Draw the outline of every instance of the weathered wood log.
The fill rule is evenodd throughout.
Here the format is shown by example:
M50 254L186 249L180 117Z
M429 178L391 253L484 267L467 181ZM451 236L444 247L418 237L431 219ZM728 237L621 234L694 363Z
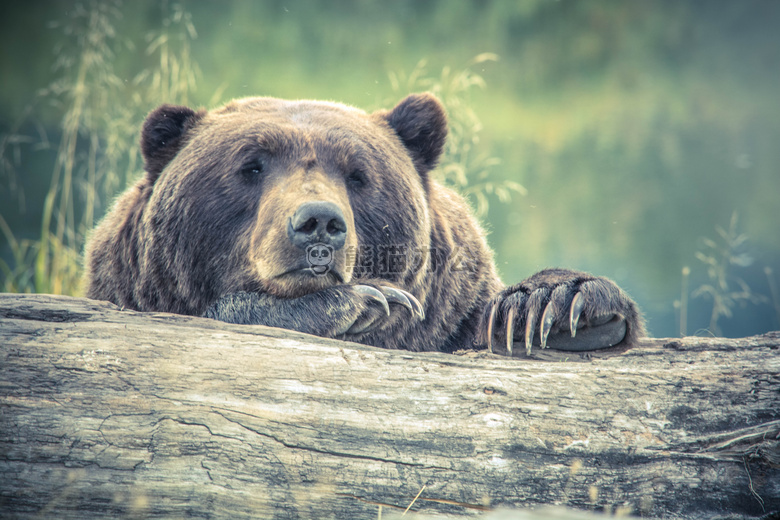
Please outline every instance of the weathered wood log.
M463 355L390 351L264 327L228 325L206 319L126 311L104 302L42 295L0 295L0 516L12 518L352 518L371 519L405 507L423 489L411 510L466 515L500 506L524 507L549 503L596 511L623 509L651 517L710 518L729 515L758 517L780 509L780 333L735 340L718 338L649 339L633 350L611 349L585 356L536 351L534 359L510 359L483 353Z

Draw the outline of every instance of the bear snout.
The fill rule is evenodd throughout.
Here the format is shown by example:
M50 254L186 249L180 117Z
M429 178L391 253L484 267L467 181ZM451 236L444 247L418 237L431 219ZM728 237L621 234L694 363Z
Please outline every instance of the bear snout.
M315 244L325 244L336 250L343 248L346 240L347 230L346 220L342 211L335 203L323 201L314 201L301 204L289 219L287 229L289 239L297 248L304 249Z

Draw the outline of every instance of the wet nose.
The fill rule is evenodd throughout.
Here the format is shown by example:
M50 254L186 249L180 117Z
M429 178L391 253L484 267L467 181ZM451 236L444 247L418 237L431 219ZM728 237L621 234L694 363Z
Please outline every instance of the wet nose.
M341 249L344 245L346 239L347 227L343 213L339 207L334 203L322 201L314 201L301 204L288 222L288 237L296 247L303 249L310 245L321 243L329 245L335 250Z

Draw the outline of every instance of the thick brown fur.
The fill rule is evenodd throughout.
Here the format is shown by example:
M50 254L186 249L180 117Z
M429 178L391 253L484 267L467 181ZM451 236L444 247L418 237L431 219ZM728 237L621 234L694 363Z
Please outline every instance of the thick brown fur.
M371 114L336 103L255 98L234 101L212 112L165 105L149 114L140 138L147 174L121 196L91 236L86 249L86 295L133 309L208 316L236 323L261 323L390 348L426 351L480 348L505 341L509 317L520 331L551 304L549 315L555 317L550 336L568 334L568 310L576 293L581 291L586 302L580 326L598 328L611 315L627 325L624 342L633 343L644 330L637 306L610 280L568 270L546 270L508 289L499 280L485 236L464 199L429 176L439 159L447 136L447 119L442 105L430 94L415 94L403 100L394 109ZM293 214L306 203L336 207L346 230L343 244L331 249L333 256L325 275L314 275L302 246L291 241ZM416 316L409 301L417 298L425 315Z

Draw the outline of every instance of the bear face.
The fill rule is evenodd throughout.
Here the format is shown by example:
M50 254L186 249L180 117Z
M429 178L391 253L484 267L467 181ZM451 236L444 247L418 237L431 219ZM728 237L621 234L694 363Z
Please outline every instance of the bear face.
M414 94L401 101L394 109L369 113L337 103L256 98L239 99L210 112L163 104L146 118L140 139L146 175L120 197L89 239L86 249L86 295L134 309L200 315L235 323L257 323L390 348L449 351L461 348L498 348L511 355L516 335L530 353L532 345L570 350L590 350L635 341L644 330L637 306L611 280L565 269L546 269L509 288L500 283L484 234L463 197L430 178L448 135L444 107L430 94Z
M138 187L146 196L136 201L138 218L138 288L128 291L121 304L134 308L170 310L201 315L216 297L236 291L261 291L283 298L295 298L335 284L349 283L354 277L354 267L366 250L373 256L384 245L410 250L427 241L430 228L426 189L426 173L435 165L446 137L446 120L439 102L430 96L410 98L393 111L370 114L335 103L254 98L238 100L212 112L196 112L184 107L163 106L148 115L141 139L147 174ZM425 270L391 269L379 262L361 262L360 277L381 277L391 281L409 281ZM324 277L313 271L306 247L323 243L333 249Z

